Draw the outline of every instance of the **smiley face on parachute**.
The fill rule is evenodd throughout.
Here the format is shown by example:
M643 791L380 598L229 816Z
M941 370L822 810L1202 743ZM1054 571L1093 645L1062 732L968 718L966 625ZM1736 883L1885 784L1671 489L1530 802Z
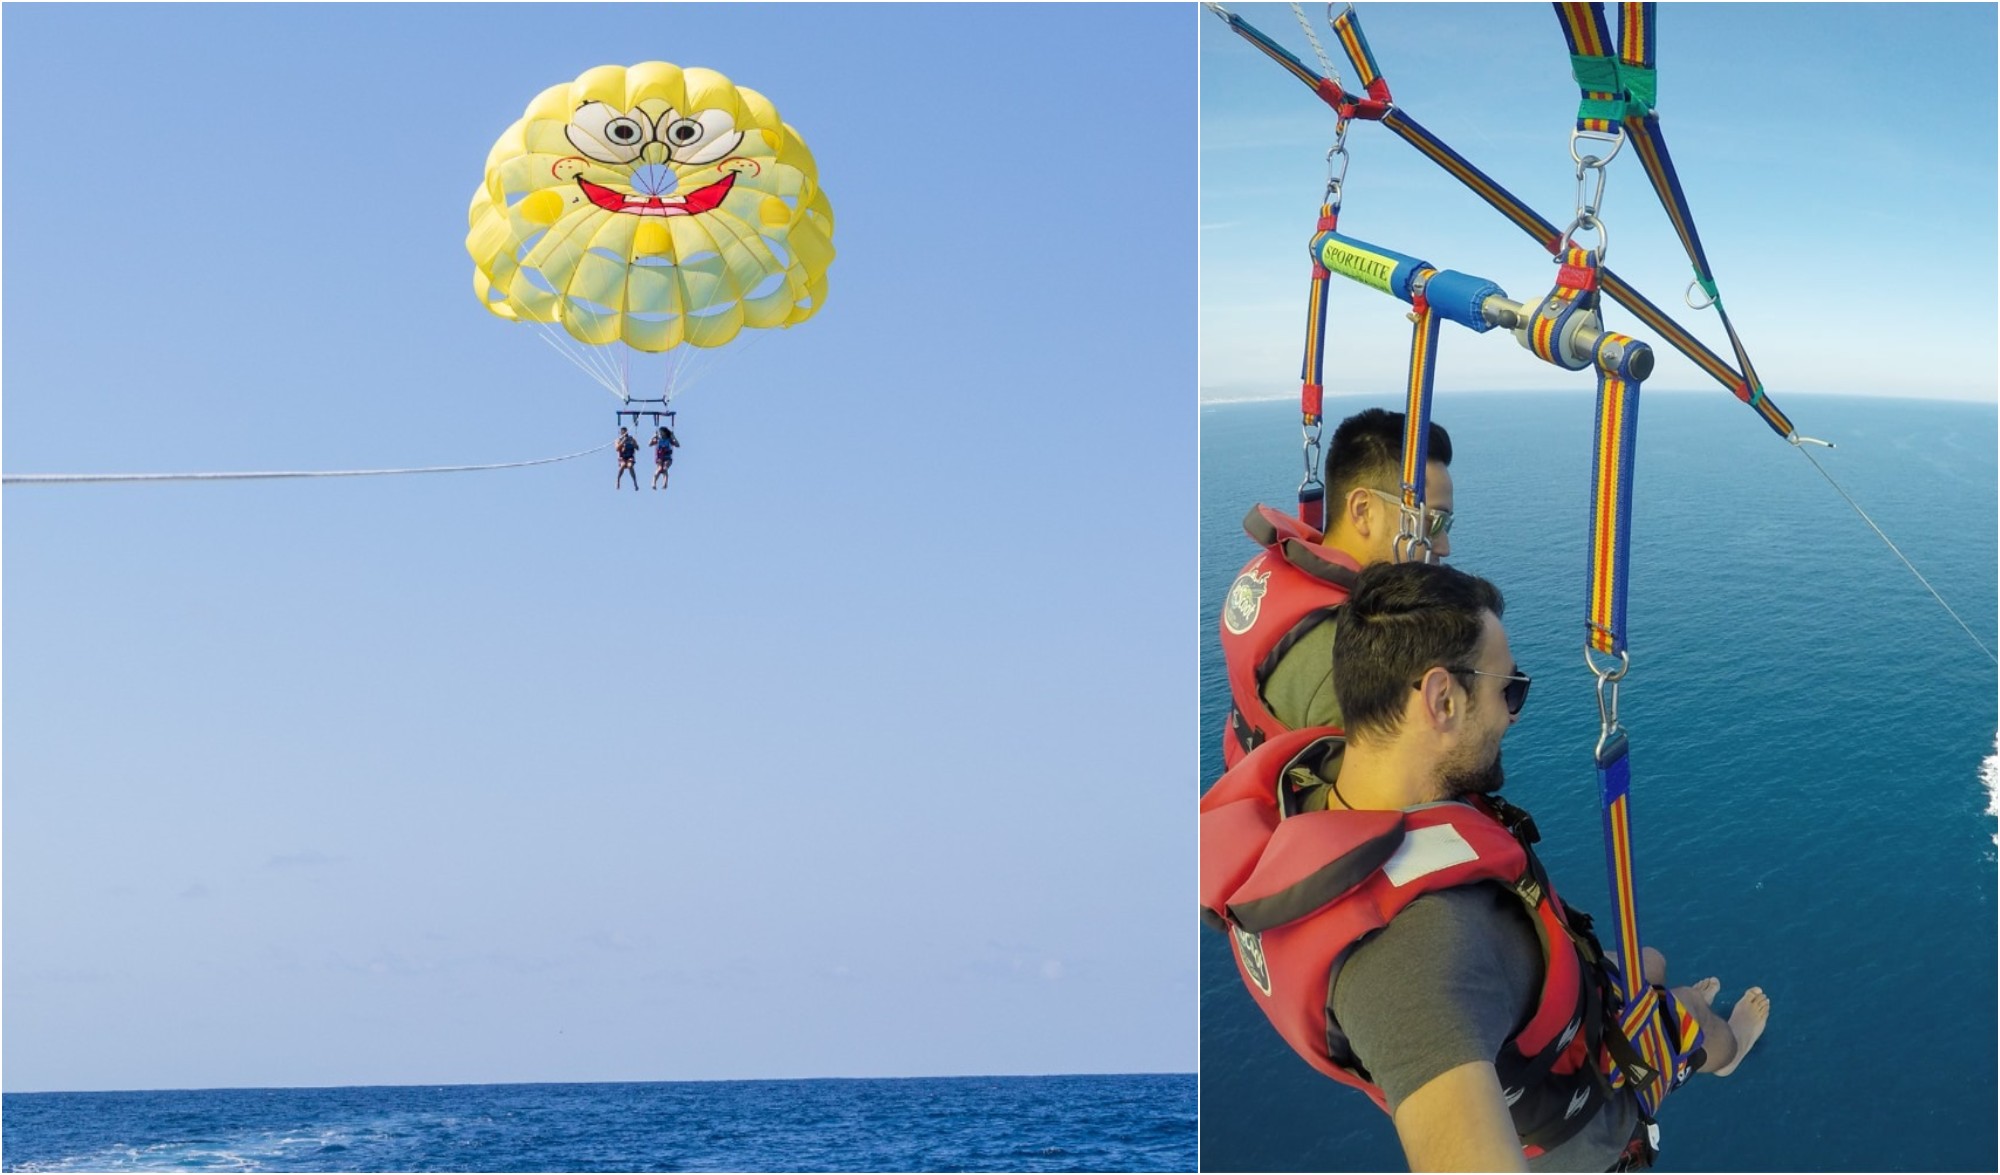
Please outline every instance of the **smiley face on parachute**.
M471 205L467 247L475 262L475 291L490 311L510 319L557 323L585 343L621 342L646 351L726 343L745 327L785 327L815 314L825 295L825 271L833 256L831 210L804 142L762 95L707 70L650 62L627 68L606 65L542 93L494 145Z

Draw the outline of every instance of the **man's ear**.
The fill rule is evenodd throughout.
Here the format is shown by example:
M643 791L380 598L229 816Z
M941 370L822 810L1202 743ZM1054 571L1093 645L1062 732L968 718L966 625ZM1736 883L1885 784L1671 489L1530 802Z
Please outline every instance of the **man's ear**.
M1357 487L1349 492L1342 501L1343 513L1348 525L1357 536L1372 537L1375 516L1373 508L1377 499L1365 488Z
M1433 730L1445 730L1455 724L1464 703L1454 689L1455 679L1443 666L1433 666L1421 679L1417 692L1422 710L1422 718Z

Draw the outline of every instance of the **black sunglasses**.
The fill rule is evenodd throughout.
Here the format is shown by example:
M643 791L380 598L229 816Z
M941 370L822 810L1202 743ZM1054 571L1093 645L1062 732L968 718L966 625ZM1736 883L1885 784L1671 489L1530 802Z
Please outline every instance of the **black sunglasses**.
M1502 698L1510 716L1517 716L1524 705L1532 680L1530 676L1519 672L1517 664L1512 674L1499 674L1468 668L1445 667L1449 673L1504 678L1508 683L1503 688ZM1421 689L1422 679L1412 683L1412 688Z

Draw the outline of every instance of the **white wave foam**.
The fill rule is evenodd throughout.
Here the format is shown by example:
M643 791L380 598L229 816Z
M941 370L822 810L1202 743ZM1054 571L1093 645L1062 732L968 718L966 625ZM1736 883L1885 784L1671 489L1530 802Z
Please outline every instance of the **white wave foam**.
M1989 803L1986 814L1990 816L2000 816L2000 732L1996 732L1995 753L1984 760L1980 768L1980 778L1988 793ZM1994 839L1996 846L2000 846L2000 831L1996 831Z

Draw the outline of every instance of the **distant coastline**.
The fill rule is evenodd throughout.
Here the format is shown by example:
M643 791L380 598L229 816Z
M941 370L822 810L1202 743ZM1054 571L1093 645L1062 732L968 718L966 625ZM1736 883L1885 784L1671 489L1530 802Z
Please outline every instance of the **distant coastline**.
M1780 400L1830 398L1980 404L2000 408L2000 388L1987 397L1940 394L1887 394L1879 392L1786 390ZM1299 390L1294 386L1275 392L1263 387L1252 389L1233 387L1201 387L1198 391L1198 403L1203 408L1222 405L1295 401ZM1454 388L1438 396L1489 395L1577 394L1588 389L1551 387L1531 388ZM1686 387L1656 387L1648 385L1643 388L1643 395L1715 395L1722 390L1713 385ZM1327 392L1327 402L1365 402L1370 397L1358 392Z

